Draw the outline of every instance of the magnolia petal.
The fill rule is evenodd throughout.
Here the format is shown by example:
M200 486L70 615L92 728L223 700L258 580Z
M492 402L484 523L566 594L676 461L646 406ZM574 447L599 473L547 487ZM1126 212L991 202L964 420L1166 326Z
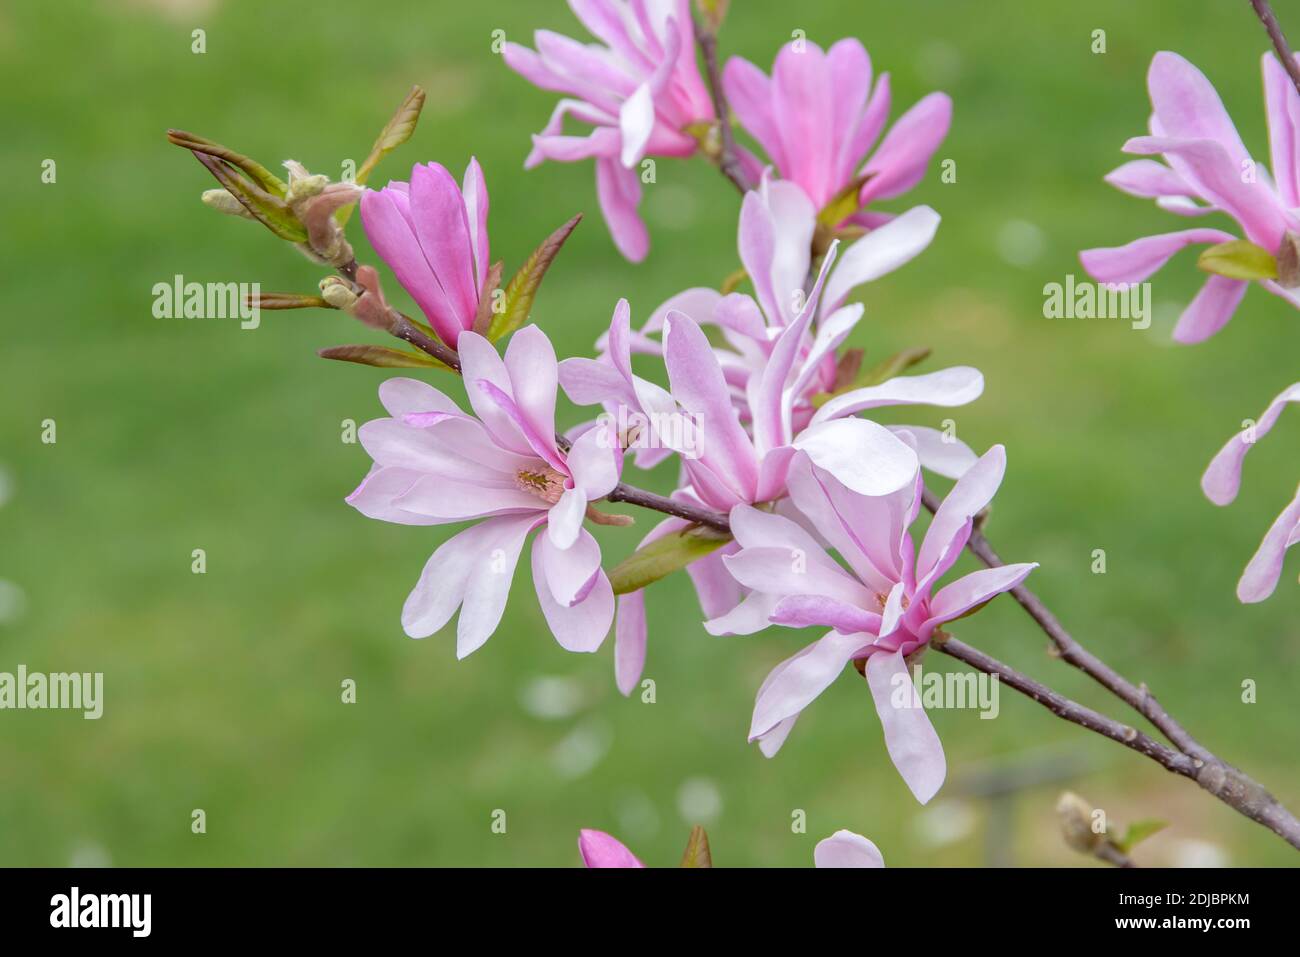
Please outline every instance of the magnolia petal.
M868 409L904 404L923 404L947 407L964 405L978 398L983 393L984 381L981 371L972 367L958 366L916 376L898 376L878 385L853 390L836 397L825 403L812 418L813 425L844 417Z
M427 562L415 587L406 600L402 614L402 624L406 633L413 638L427 637L443 627L459 606L462 610L457 629L457 658L463 658L481 646L494 631L503 613L517 560L527 535L539 523L535 515L497 517L486 520L459 533L440 546Z
M596 576L601 566L601 554L598 542L583 528L573 545L566 549L558 549L548 536L539 535L534 546L541 554L540 561L544 571L546 581L556 602L565 607L571 607L587 597L595 583Z
M459 185L447 169L436 162L413 167L410 183L410 207L415 230L427 261L446 296L460 331L472 328L478 307L478 289L474 276L474 245L471 239L469 220ZM447 343L455 349L457 340L453 339Z
M578 538L586 512L588 501L586 494L581 488L571 488L564 491L555 505L550 508L547 518L547 536L553 545L562 550L570 548Z
M920 581L933 582L955 561L969 534L973 517L991 501L1002 481L1006 467L1006 454L1003 445L994 445L959 479L935 513L921 545L916 562L917 576Z
M929 206L917 206L854 242L844 253L837 268L828 281L822 309L824 313L839 307L858 286L875 280L899 268L924 251L933 240L941 220L939 214Z
M919 637L928 638L933 629L939 625L957 618L994 597L1017 586L1037 567L1039 563L1022 563L978 570L954 581L938 591L932 598L929 605L930 617L922 626Z
M1269 433L1288 404L1300 401L1300 381L1290 386L1274 398L1256 422L1231 438L1209 464L1202 478L1201 486L1206 497L1216 505L1224 506L1234 501L1239 491L1244 458L1253 445Z
M540 535L535 539L531 557L535 591L544 616L557 642L566 650L574 652L595 652L603 642L613 622L615 607L615 601L611 585L604 571L597 569L596 578L584 599L567 608L556 601L547 582L544 563L548 548L540 544L544 536Z
M1286 551L1300 538L1300 491L1296 497L1282 512L1271 526L1240 578L1237 588L1237 598L1244 603L1256 603L1266 599L1274 592L1282 570Z
M959 479L978 459L976 453L965 443L954 435L927 427L907 425L903 426L887 426L897 434L905 432L912 437L922 467L946 478Z
M923 178L932 155L946 136L951 122L952 101L945 93L931 93L919 101L896 121L876 151L863 168L863 173L870 176L859 194L860 204L865 206L872 201L893 198L912 188Z
M779 723L798 714L824 691L859 651L871 641L870 635L843 635L832 632L777 666L758 693L749 734L750 742L769 732Z
M882 855L874 843L859 834L846 830L838 830L830 837L822 840L814 847L814 863L817 868L881 868L885 867Z
M1211 275L1193 300L1179 318L1172 335L1174 341L1186 344L1195 344L1208 339L1220 330L1232 317L1250 285L1249 281L1231 279L1221 275Z
M603 498L619 483L621 468L621 451L618 447L617 439L610 434L610 429L600 422L574 441L567 455L567 464L576 486L584 491L587 501L593 501Z
M1143 282L1165 265L1171 257L1187 246L1193 244L1217 244L1233 240L1233 235L1216 229L1193 229L1144 237L1120 247L1091 249L1080 252L1080 261L1087 273L1099 283L1136 283Z
M881 496L895 492L912 482L920 465L915 451L886 428L866 419L848 418L815 423L801 433L792 443L795 448L805 452L816 466L828 472L848 488L862 495Z
M920 803L925 805L940 788L946 776L946 762L941 743L924 709L917 704L914 687L903 655L899 652L877 652L867 658L866 677L881 723L888 753L904 781Z
M615 672L617 689L625 696L629 696L638 683L643 672L646 653L647 637L644 590L638 590L618 596L615 631Z
M1263 55L1262 63L1270 144L1270 166L1281 200L1286 207L1293 209L1300 206L1300 97L1287 71L1271 50Z
M584 828L580 832L578 847L586 868L644 868L645 865L620 842L607 833Z
M387 380L380 385L378 390L380 401L392 417L399 419L408 413L441 412L461 415L462 411L452 399L425 382L405 377L398 377Z
M616 158L603 156L596 159L597 193L602 212L615 244L621 254L631 262L640 262L646 257L649 245L648 232L638 213L642 190L638 171L622 167Z
M783 596L770 614L770 620L773 624L798 628L815 626L830 627L843 634L864 633L878 634L881 630L881 615L866 611L854 605L828 597L809 595Z

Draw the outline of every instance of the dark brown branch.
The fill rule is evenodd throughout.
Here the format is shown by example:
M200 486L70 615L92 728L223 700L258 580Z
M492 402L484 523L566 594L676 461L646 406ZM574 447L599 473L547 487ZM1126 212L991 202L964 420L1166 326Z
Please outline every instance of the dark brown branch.
M1146 744L1152 740L1138 732L1114 722L1103 728L1061 712L1050 702L1017 685L1016 681L1028 682L1027 688L1043 687L1008 668L999 678L1039 701L1061 717L1114 739L1115 727L1125 728L1134 735L1133 741L1120 742L1147 755L1172 771L1192 778L1204 789L1239 812L1278 834L1294 847L1300 849L1300 821L1257 782L1243 772L1217 757L1189 734L1152 696L1144 683L1137 687L1077 642L1034 593L1022 585L1011 590L1011 595L1050 638L1059 657L1084 672L1151 722L1178 749L1174 752L1160 744L1161 752L1147 753ZM988 567L1004 564L979 530L974 531L966 547ZM933 513L939 504L928 490L924 494L924 505ZM1167 752L1178 756L1177 766L1164 759ZM986 664L1007 668L996 660L984 656ZM988 670L965 657L961 658L981 670ZM954 654L946 646L945 653Z
M730 108L724 92L718 55L716 34L703 24L703 17L697 16L694 22L695 38L705 63L707 76L712 102L719 126L720 150L716 160L719 169L735 186L742 195L752 189L737 152L732 125Z
M1291 78L1298 92L1300 92L1300 67L1297 63L1274 12L1267 0L1251 0L1254 11L1263 24L1284 67Z
M979 671L996 676L998 680L1037 702L1059 717L1113 740L1158 762L1172 772L1191 778L1197 777L1194 759L1157 741L1145 734L1069 699L985 653L952 637L941 639L937 637L931 643L936 650L962 661Z
M636 505L688 520L730 534L730 528L727 516L720 512L682 502L635 487L620 483L607 497L607 501L620 502Z
M1212 756L1199 745L1185 729L1162 708L1144 684L1136 686L1083 647L1064 627L1040 599L1027 587L1020 585L1009 592L1052 641L1057 655L1068 663L1086 673L1140 713L1181 751L1204 760ZM967 548L989 568L1004 564L979 529L971 533ZM927 489L922 497L925 507L933 513L939 505L938 499Z

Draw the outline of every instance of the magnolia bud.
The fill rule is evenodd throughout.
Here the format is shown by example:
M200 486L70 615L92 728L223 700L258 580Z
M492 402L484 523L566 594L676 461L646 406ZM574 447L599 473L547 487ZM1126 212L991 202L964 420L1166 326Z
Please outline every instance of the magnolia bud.
M255 219L239 200L227 190L222 188L203 191L201 198L204 204L224 214L250 219Z
M319 285L321 294L327 303L336 308L346 312L350 312L358 300L358 296L352 289L350 284L338 276L330 276L321 280Z
M1093 809L1085 800L1075 793L1067 791L1062 793L1057 802L1056 811L1063 836L1068 846L1075 850L1086 853L1092 853L1104 840L1105 836L1094 831L1092 825Z
M296 202L319 195L329 185L329 177L319 174L310 174L302 164L292 159L283 163L289 173L287 201L292 205Z

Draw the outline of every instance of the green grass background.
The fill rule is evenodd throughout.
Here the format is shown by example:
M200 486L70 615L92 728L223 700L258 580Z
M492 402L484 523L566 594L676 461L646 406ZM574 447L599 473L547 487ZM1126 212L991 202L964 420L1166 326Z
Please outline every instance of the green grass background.
M706 821L719 864L808 866L814 842L843 826L873 837L891 865L977 865L994 853L1021 864L1084 864L1057 837L1052 807L1061 788L1074 787L1119 823L1159 816L1171 825L1137 852L1143 863L1188 863L1208 851L1232 864L1292 864L1294 851L1192 785L1006 691L997 721L959 710L932 714L949 756L949 782L931 810L918 807L888 761L865 687L848 674L820 699L771 762L744 740L760 679L807 637L779 629L748 638L709 638L684 579L651 589L648 675L658 683L654 705L614 690L611 641L594 657L565 654L547 634L523 563L505 622L484 649L458 664L449 632L415 643L398 626L401 603L444 531L369 522L342 503L368 466L361 447L340 442L340 422L377 417L380 370L320 361L317 347L378 339L335 312L266 314L254 333L230 321L153 319L151 287L161 280L261 281L263 290L311 290L321 273L256 225L221 217L197 202L209 176L162 135L170 125L201 132L272 164L291 156L335 176L344 157L358 161L411 82L430 92L416 137L380 169L380 181L433 158L458 171L476 153L489 178L493 254L514 267L548 231L580 209L588 214L547 281L534 313L563 354L587 354L619 295L629 297L637 320L681 287L718 282L735 267L736 195L704 161L662 162L644 203L654 248L639 268L616 255L598 214L590 165L521 165L554 100L515 77L490 50L494 29L525 43L537 27L583 35L562 3L300 3L18 0L0 7L3 335L0 340L0 464L10 495L0 510L0 573L25 599L0 625L0 669L104 671L106 710L98 723L67 712L0 712L0 863L158 865L574 865L579 827L617 832L647 863L675 863L693 818ZM852 340L877 359L914 344L934 347L930 368L970 362L987 374L985 397L957 414L961 436L978 448L1005 442L1011 465L988 530L1006 560L1040 560L1031 583L1084 642L1134 680L1144 680L1203 741L1300 807L1295 702L1300 673L1294 566L1269 603L1243 608L1232 596L1236 577L1296 481L1293 420L1251 456L1240 502L1218 510L1199 494L1199 473L1224 440L1296 376L1297 313L1254 289L1227 330L1202 347L1172 347L1168 330L1202 278L1186 254L1155 278L1156 324L1144 333L1117 321L1044 320L1042 286L1078 270L1076 251L1188 225L1100 182L1146 123L1145 68L1156 49L1177 49L1211 75L1255 155L1267 156L1258 63L1267 39L1245 4L1105 1L1084 4L814 1L797 7L737 0L721 48L765 65L796 28L822 44L855 34L895 82L894 114L936 87L955 97L954 127L938 156L957 160L958 182L940 184L936 167L906 201L933 204L945 220L923 258L864 291L868 314ZM1129 717L1082 677L1045 654L1045 637L1005 598L961 625L959 635L1088 703ZM1005 826L970 782L1064 761L1080 773L1021 791ZM608 562L624 557L639 535L618 529L601 535ZM556 686L563 716L543 718L529 702ZM1282 2L1278 14L1300 35L1300 7ZM190 573L192 549L207 550L207 574ZM1095 548L1107 550L1107 575L1089 572ZM357 704L339 701L344 678L358 682ZM57 420L57 445L39 441L45 418ZM1258 682L1258 703L1241 703L1242 680ZM206 29L207 53L191 53L192 29ZM191 833L192 809L205 809L207 834ZM40 182L45 158L57 161L57 183ZM1107 53L1090 52L1094 29L1106 30ZM491 832L493 810L506 811L506 834ZM794 811L807 812L807 834L792 833ZM937 425L932 409L906 417ZM667 491L670 473L645 479Z

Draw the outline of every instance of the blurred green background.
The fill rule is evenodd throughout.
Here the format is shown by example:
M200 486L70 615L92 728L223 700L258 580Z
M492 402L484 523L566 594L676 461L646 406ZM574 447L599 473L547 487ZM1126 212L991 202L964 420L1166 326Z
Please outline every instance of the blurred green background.
M652 587L647 675L658 683L654 705L615 692L611 641L594 657L565 654L547 633L523 562L504 624L484 649L458 664L450 632L416 643L400 632L399 609L428 555L449 532L368 522L342 502L369 466L361 447L340 442L342 421L377 418L379 370L318 360L317 347L379 339L335 312L268 313L251 333L226 320L155 320L150 289L159 280L260 281L264 290L311 290L322 273L264 231L199 205L209 174L162 136L171 125L208 135L272 164L290 157L337 176L344 158L358 160L412 82L430 91L416 137L381 167L378 182L435 158L458 172L474 152L489 177L493 253L513 269L544 235L579 209L589 213L547 280L534 314L564 354L588 354L619 295L631 299L636 321L681 287L716 283L735 268L736 195L704 161L661 162L644 204L654 246L640 268L616 255L597 211L591 166L549 164L525 174L521 162L555 99L526 85L491 52L493 30L525 43L537 27L587 38L560 2L310 4L159 0L12 1L0 6L4 280L0 431L0 670L104 671L106 711L97 723L72 712L0 712L0 863L15 865L575 865L578 828L608 829L652 865L676 862L692 822L707 824L718 864L808 866L814 842L842 827L873 837L891 865L1086 864L1058 838L1052 805L1062 787L1077 789L1118 823L1158 816L1171 824L1136 853L1142 863L1293 864L1295 851L1192 785L1006 691L997 721L964 710L932 713L949 758L949 782L930 808L919 808L888 761L863 684L846 676L817 702L773 761L744 742L756 686L807 637L779 629L748 638L709 638L684 577ZM894 116L933 88L953 94L956 119L938 157L957 160L958 182L940 184L937 166L898 207L929 202L945 219L924 257L864 291L868 312L853 341L877 359L914 344L934 347L930 368L970 362L987 374L985 397L955 416L970 445L1007 444L1011 465L988 530L1006 560L1042 562L1031 583L1085 643L1134 680L1144 680L1202 741L1300 808L1294 693L1300 685L1300 596L1291 569L1269 603L1237 605L1234 581L1296 481L1293 420L1252 455L1240 501L1214 508L1198 492L1199 473L1228 436L1295 377L1296 313L1254 289L1227 330L1202 347L1172 347L1168 331L1202 278L1187 253L1155 278L1156 323L1143 333L1118 320L1044 320L1042 286L1078 272L1076 251L1187 225L1102 183L1126 138L1146 130L1145 68L1156 49L1177 49L1211 76L1256 157L1267 156L1258 62L1267 38L1245 3L1131 3L811 2L791 8L736 0L721 45L766 67L795 28L823 45L856 34L895 83ZM1045 652L1045 637L1005 598L961 626L958 635L1124 721L1128 713ZM978 791L1027 776L1047 779L994 806ZM628 554L640 534L616 529L600 535L609 562ZM1278 15L1300 36L1300 4L1281 2ZM57 420L57 445L39 441L43 419ZM194 548L206 549L207 574L190 573ZM192 809L205 809L207 834L191 834ZM1240 702L1244 679L1258 682L1258 703ZM357 704L339 700L345 678L357 681ZM207 53L191 53L193 29L206 30ZM57 161L57 182L41 183L42 160ZM937 425L944 413L929 409L904 418ZM1107 574L1090 573L1096 548L1106 549ZM507 812L506 834L491 832L493 810ZM1096 29L1106 30L1106 53L1090 52ZM792 813L802 809L808 833L791 833ZM354 219L359 255L373 258ZM667 470L645 480L666 492Z

